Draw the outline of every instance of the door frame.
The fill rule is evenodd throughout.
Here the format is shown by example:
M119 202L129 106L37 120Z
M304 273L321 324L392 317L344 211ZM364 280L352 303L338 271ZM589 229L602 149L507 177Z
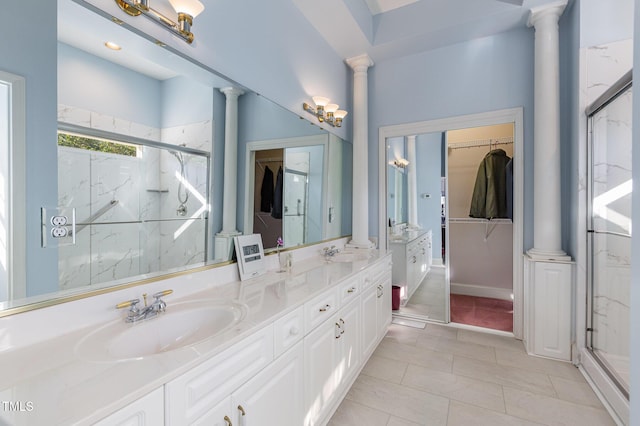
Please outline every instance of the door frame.
M247 142L246 146L245 165L245 175L244 214L243 231L246 234L252 233L253 228L255 179L255 155L256 151L272 149L283 149L322 145L323 147L323 172L322 181L323 189L321 202L324 210L328 203L328 196L326 188L328 188L328 159L329 139L327 135L317 135L287 138L256 141ZM326 229L325 220L322 221L322 238L325 239Z
M7 179L9 192L8 197L9 206L8 211L6 259L8 288L8 302L26 297L26 174L26 83L24 77L0 70L0 83L8 87L7 120L9 124L7 131L7 154L9 166ZM4 301L0 300L0 305Z
M509 123L514 123L514 195L513 218L513 288L514 300L513 333L516 338L523 339L524 317L524 230L523 217L524 196L523 167L524 146L523 107L513 108L439 119L385 126L379 127L379 200L379 247L388 250L387 231L387 203L386 196L381 196L387 192L386 184L387 178L386 169L386 139L390 137L397 137L447 131ZM447 321L449 316L447 307Z

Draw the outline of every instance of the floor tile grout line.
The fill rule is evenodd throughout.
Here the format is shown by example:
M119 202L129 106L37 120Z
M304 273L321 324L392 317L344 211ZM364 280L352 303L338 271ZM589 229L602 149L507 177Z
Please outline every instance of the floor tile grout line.
M609 414L605 407L595 407L588 405L581 404L573 401L569 401L561 398L538 394L534 392L525 391L523 392L531 393L538 396L541 396L557 400L559 402L569 404L574 406L577 408L588 408L599 411ZM524 390L508 386L503 386L503 387L511 389L522 392ZM515 416L514 413L510 415Z

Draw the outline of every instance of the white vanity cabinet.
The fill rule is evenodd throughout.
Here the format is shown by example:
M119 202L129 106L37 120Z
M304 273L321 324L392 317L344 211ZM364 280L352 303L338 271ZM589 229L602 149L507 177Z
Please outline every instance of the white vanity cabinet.
M384 335L391 318L391 256L387 256L356 272L308 300L243 339L168 382L162 387L101 421L98 425L151 425L180 426L192 425L235 426L313 426L326 424L380 340Z
M360 320L360 301L356 299L342 308L339 312L333 315L306 336L304 340L305 368L305 408L306 416L303 425L319 425L327 414L333 403L339 396L343 386L349 384L354 375L359 371L360 361L360 346L359 342Z
M432 230L426 231L411 232L409 237L398 241L391 240L390 245L393 260L392 279L394 284L403 287L401 304L405 304L409 300L429 271L432 264Z
M164 395L163 388L161 387L105 418L95 424L95 426L154 426L164 424Z
M167 398L166 403L168 415L166 425L221 426L241 425L246 426L276 425L281 426L300 426L303 418L303 343L299 342L243 384L244 375L242 365L248 371L254 370L262 362L255 362L258 357L240 353L236 354L239 359L231 366L227 361L227 357L215 357L210 361L219 361L219 368L214 367L208 362L166 385ZM253 336L238 344L244 346L244 352L257 354L257 346L267 346L262 339L252 339ZM226 376L232 378L226 383L222 382L216 377L224 377L220 369L227 370ZM190 409L189 401L193 401L194 410ZM248 364L242 360L254 360ZM265 332L262 337L268 338ZM206 404L198 403L207 400ZM225 390L224 394L217 390Z
M232 425L253 426L275 425L282 426L298 426L302 424L304 415L303 410L303 374L304 370L303 343L299 341L294 347L290 349L257 375L234 392L231 397L231 405L233 412Z
M382 264L372 268L364 282L361 300L362 325L361 329L362 345L361 350L363 357L368 358L375 348L380 340L386 332L386 330L391 321L391 285L392 278L389 272L391 259Z
M257 332L240 342L196 367L165 385L165 426L181 426L220 421L218 410L222 409L220 404L240 386L260 372L273 360L274 343L273 324Z

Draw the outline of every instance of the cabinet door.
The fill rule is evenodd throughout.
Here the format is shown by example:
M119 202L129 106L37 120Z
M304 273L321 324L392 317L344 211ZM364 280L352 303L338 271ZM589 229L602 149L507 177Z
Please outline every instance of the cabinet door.
M391 298L392 294L391 277L387 274L385 278L380 284L382 290L377 296L376 300L377 304L377 314L376 321L377 319L376 329L379 336L386 334L386 330L391 321L392 312L391 307L392 307Z
M314 425L323 413L323 410L330 401L336 390L335 376L334 371L338 357L338 346L337 341L340 334L336 316L333 316L307 335L304 340L304 361L305 413L304 425Z
M193 422L189 423L189 426L231 426L235 423L231 417L234 412L232 408L231 397L227 397L207 411L206 413Z
M378 336L377 313L377 289L375 285L365 290L362 294L361 305L361 317L362 327L361 331L362 341L362 353L363 357L367 357L375 349Z
M303 353L303 343L299 342L260 373L232 394L232 406L236 420L233 425L254 426L276 425L281 426L300 426L303 422L303 371L304 364Z
M164 424L164 395L163 388L160 388L132 403L95 424L97 426L154 426Z
M355 300L340 310L338 322L341 329L340 336L337 340L339 347L338 358L335 370L337 388L346 382L350 381L357 372L357 368L361 359L360 330L361 323L360 318L360 305L358 300Z

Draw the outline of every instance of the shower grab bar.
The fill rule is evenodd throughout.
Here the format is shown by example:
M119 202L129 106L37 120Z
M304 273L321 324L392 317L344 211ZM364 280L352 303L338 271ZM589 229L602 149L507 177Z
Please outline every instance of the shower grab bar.
M119 203L119 201L114 199L110 201L107 205L104 206L91 216L85 222L79 223L75 230L76 235L85 228L90 225Z

